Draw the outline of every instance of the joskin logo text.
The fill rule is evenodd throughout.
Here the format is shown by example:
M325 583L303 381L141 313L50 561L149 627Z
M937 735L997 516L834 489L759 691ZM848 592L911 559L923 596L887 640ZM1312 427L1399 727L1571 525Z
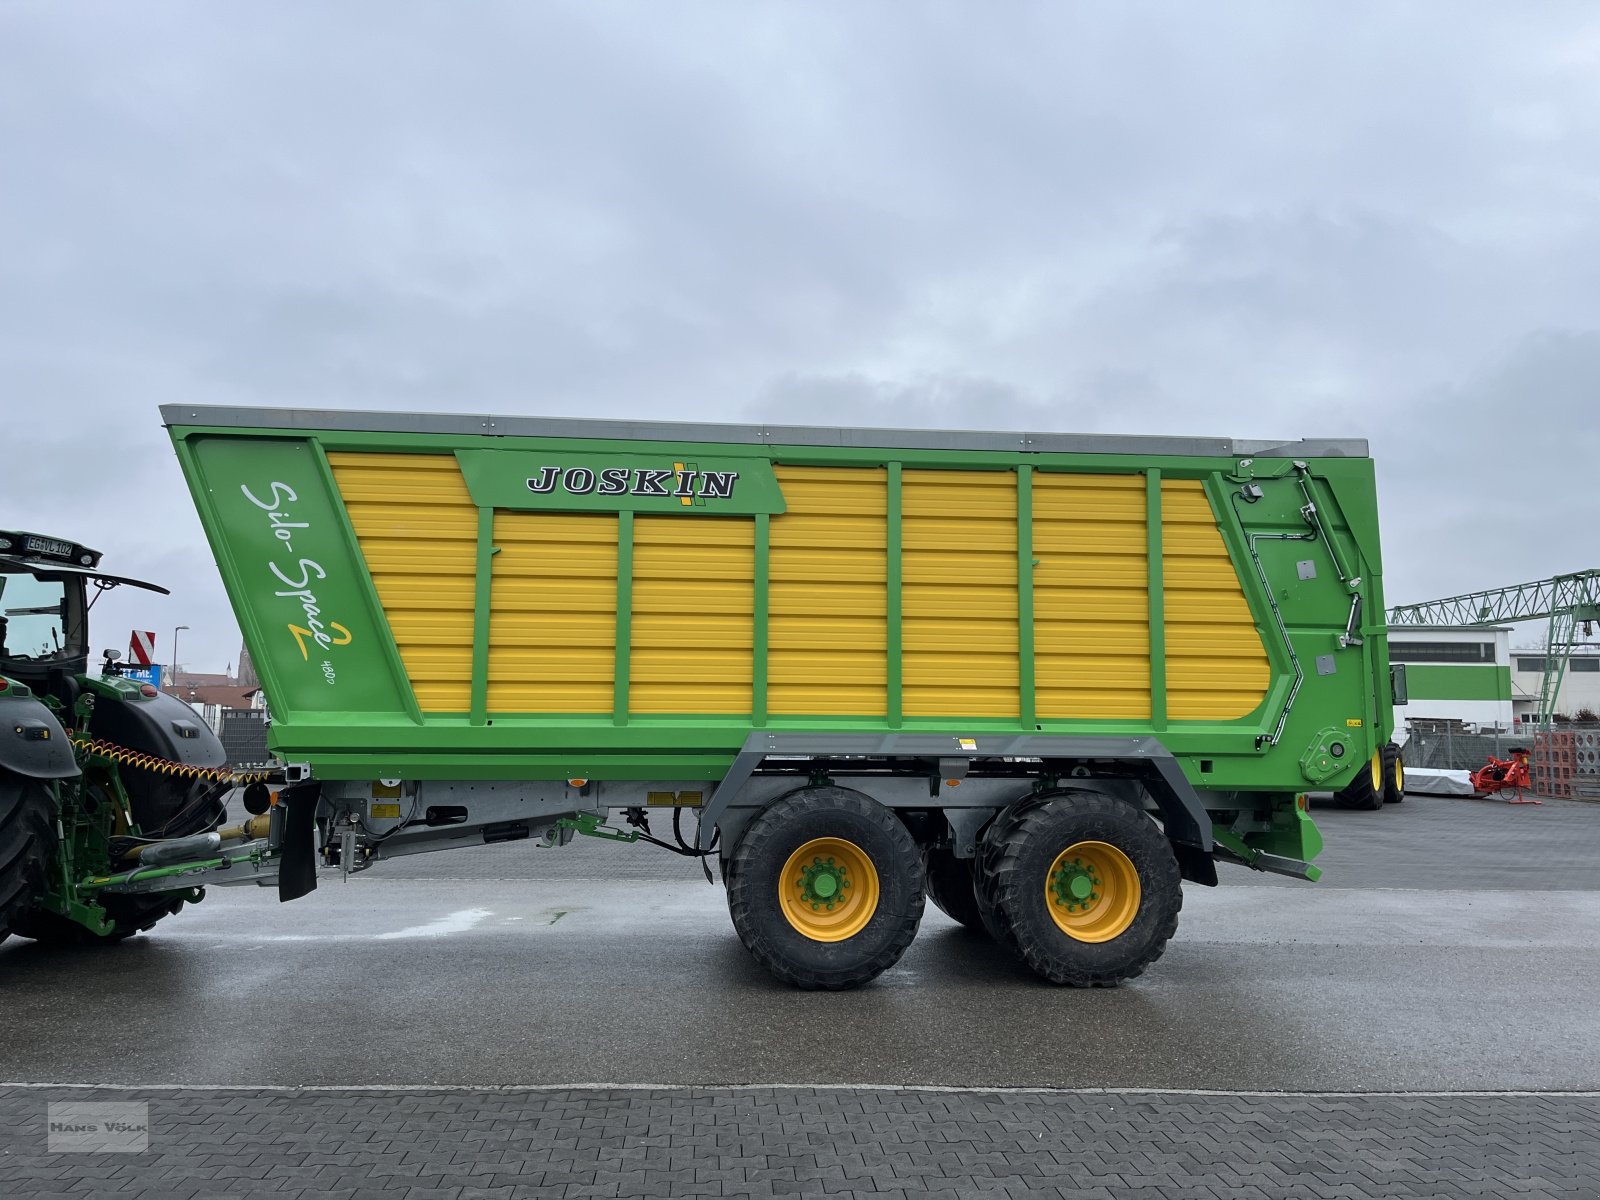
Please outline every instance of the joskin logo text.
M675 498L684 506L703 505L709 500L732 499L739 477L739 471L700 470L694 463L676 462L671 469L613 467L597 470L584 466L543 465L526 483L528 490L537 495L551 495L558 490L570 496L621 496Z
M524 447L458 449L455 454L473 502L480 507L513 511L670 513L714 517L784 512L785 502L770 459L706 453L691 447L642 448L634 453L585 450L560 446L543 446L536 444Z

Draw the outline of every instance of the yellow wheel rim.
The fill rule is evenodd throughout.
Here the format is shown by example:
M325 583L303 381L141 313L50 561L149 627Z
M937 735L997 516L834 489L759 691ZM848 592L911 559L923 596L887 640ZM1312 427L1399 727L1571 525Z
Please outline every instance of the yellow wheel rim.
M1384 788L1382 753L1381 748L1374 753L1370 762L1370 768L1372 788L1375 793L1381 794Z
M1118 848L1102 841L1081 841L1066 848L1055 858L1045 879L1045 897L1048 910L1057 927L1075 940L1094 944L1111 940L1129 929L1138 913L1142 893L1138 873L1130 859Z
M870 921L879 903L880 880L869 856L852 842L836 838L817 838L804 843L787 859L778 882L779 909L793 928L808 939L820 942L840 942L860 933Z
M1397 756L1394 763L1394 785L1397 793L1404 793L1404 769L1402 760Z

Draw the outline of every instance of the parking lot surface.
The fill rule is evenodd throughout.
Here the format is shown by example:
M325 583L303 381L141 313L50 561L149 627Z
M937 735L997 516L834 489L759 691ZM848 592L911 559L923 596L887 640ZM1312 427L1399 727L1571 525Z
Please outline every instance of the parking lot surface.
M1230 871L1222 889L1189 888L1177 939L1144 977L1110 991L1053 990L932 909L902 964L860 992L804 995L778 985L748 959L697 864L642 846L498 847L391 862L285 907L268 890L214 890L204 903L119 948L69 951L10 941L0 948L6 1035L0 1048L0 1195L107 1191L182 1194L589 1195L914 1194L1272 1196L1501 1195L1599 1196L1600 1034L1592 1002L1600 983L1600 806L1550 801L1540 807L1417 797L1378 813L1317 810L1328 841L1325 881L1314 886ZM135 1155L48 1154L42 1134L47 1103L88 1097L150 1104L150 1151Z

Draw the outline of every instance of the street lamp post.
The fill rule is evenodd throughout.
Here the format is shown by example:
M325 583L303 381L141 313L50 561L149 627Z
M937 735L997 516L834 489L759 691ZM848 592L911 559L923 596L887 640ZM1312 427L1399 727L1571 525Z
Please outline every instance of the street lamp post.
M178 668L178 631L186 630L191 627L180 625L174 628L173 634L171 679L168 686L175 689L177 685L176 679Z

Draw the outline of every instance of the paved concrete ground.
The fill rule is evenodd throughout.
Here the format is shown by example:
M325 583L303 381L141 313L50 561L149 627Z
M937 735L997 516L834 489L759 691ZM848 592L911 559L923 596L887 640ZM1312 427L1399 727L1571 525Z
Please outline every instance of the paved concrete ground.
M629 1091L595 1089L491 1093L326 1094L0 1091L0 1193L38 1196L139 1195L167 1200L206 1196L466 1198L470 1197L817 1196L1055 1198L1225 1200L1294 1200L1336 1197L1593 1197L1600 1152L1600 1097L1302 1096L936 1093L797 1089ZM151 1150L143 1154L40 1154L43 1100L86 1096L148 1102Z
M1177 939L1147 975L1113 992L1052 990L934 911L900 966L858 993L808 996L779 986L749 961L696 865L645 847L493 848L393 862L285 907L263 891L214 891L203 905L108 953L0 945L0 1082L176 1085L152 1096L152 1151L144 1156L47 1156L39 1132L46 1101L74 1093L37 1087L0 1092L0 1195L145 1187L160 1195L186 1170L199 1193L384 1187L451 1196L453 1188L511 1188L528 1195L749 1194L934 1187L1023 1194L1255 1195L1500 1195L1600 1196L1595 1096L1600 1087L1600 807L1569 802L1523 807L1419 797L1377 813L1317 812L1329 840L1324 884L1190 890ZM905 1085L1154 1089L1151 1094L906 1092ZM1179 1090L1408 1092L1405 1096L1184 1096ZM819 1085L825 1088L726 1090L730 1085ZM310 1084L335 1090L299 1094L260 1090ZM1463 1090L1537 1095L1417 1096ZM536 1086L557 1091L432 1091Z
M1117 990L1074 991L1047 987L992 944L931 911L903 962L859 993L804 994L777 983L750 959L731 930L720 888L650 882L396 881L367 877L282 907L266 892L223 893L120 949L0 946L8 1045L0 1047L0 1081L317 1085L734 1084L906 1084L1299 1090L1600 1088L1600 892L1409 892L1235 887L1190 893L1177 937L1148 974Z

